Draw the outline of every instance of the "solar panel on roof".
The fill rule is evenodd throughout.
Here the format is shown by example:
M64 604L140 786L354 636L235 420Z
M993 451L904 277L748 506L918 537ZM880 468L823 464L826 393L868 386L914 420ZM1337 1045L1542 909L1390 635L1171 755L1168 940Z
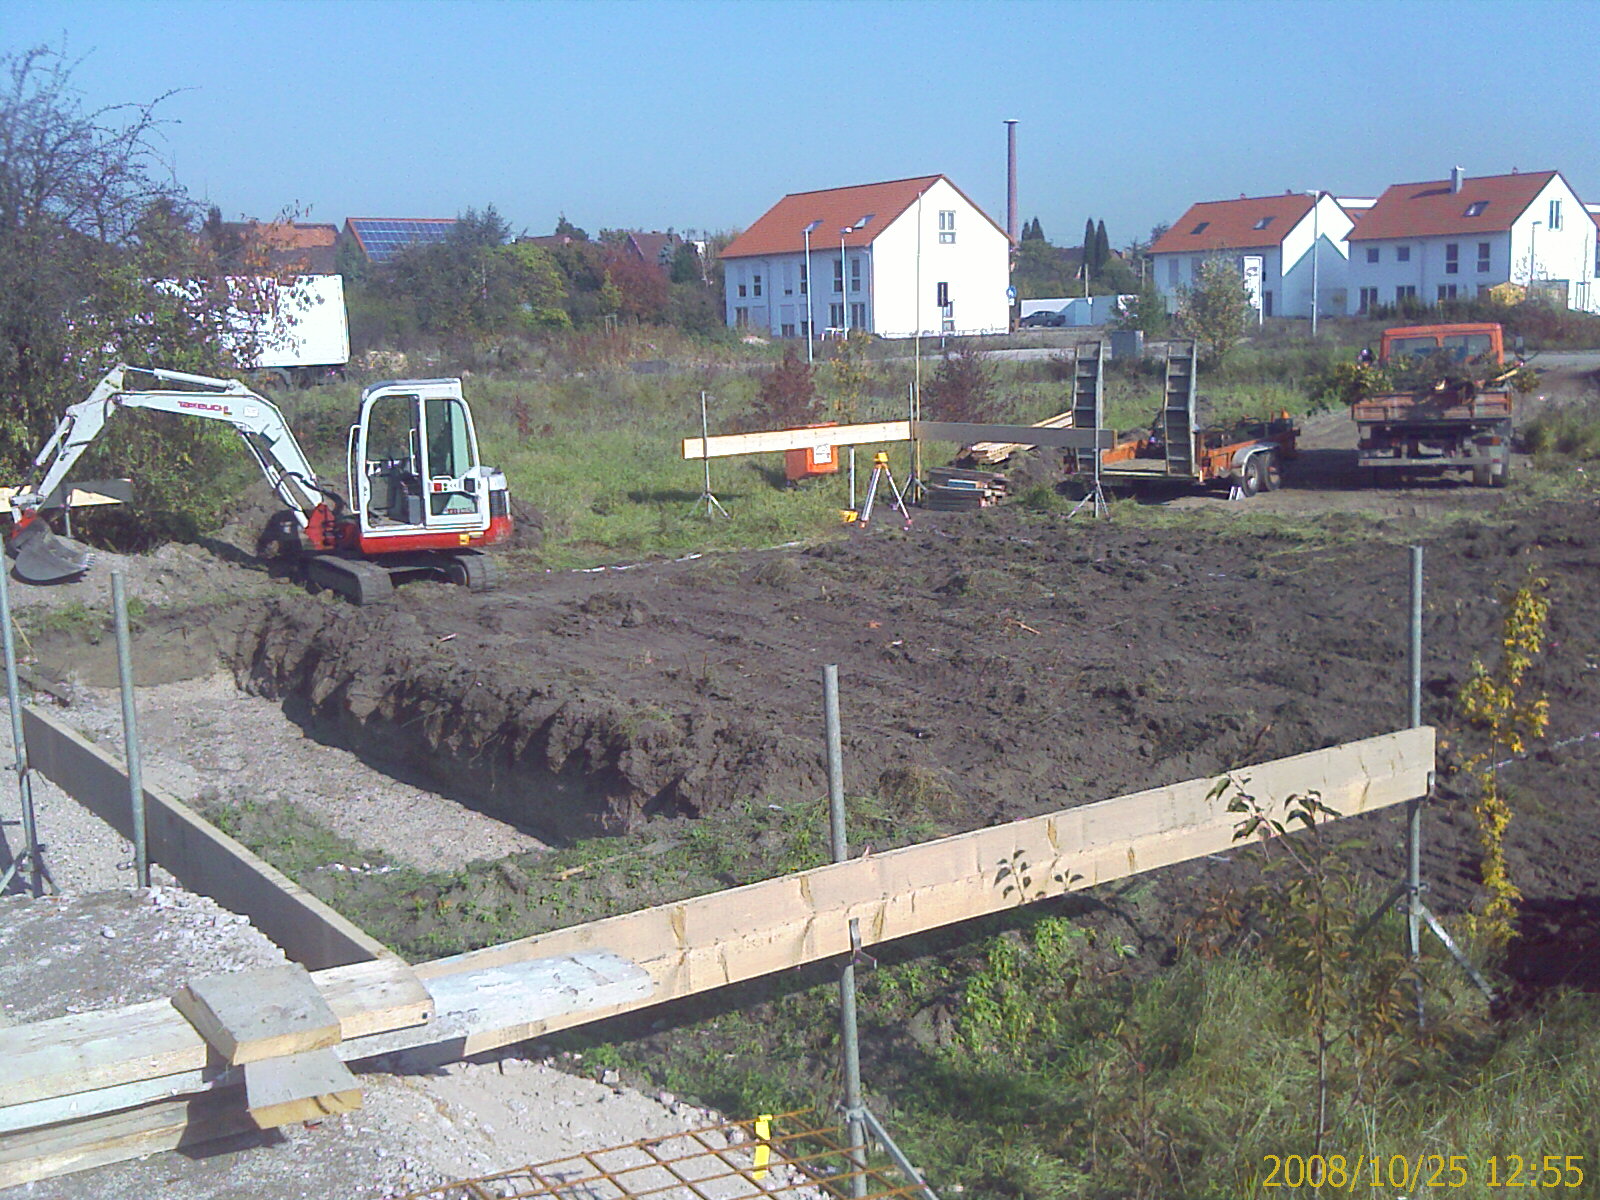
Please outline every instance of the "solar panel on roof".
M386 262L396 253L407 246L436 244L447 239L456 222L452 220L428 219L384 219L350 218L349 223L365 250L369 259L376 263Z

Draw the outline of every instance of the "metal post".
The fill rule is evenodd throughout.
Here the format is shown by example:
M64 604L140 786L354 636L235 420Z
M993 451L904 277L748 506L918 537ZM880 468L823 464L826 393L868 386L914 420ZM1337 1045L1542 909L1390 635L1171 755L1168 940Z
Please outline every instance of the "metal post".
M707 404L707 394L703 389L700 393L700 403L702 419L702 454L704 469L703 492L696 502L694 511L698 512L701 506L704 506L708 521L716 513L720 513L726 518L730 516L713 494L711 485Z
M131 804L136 886L149 888L150 876L146 837L144 791L142 784L141 758L134 702L132 673L124 578L121 571L112 573L112 597L125 743L125 752Z
M853 510L856 508L856 496L857 492L856 479L856 446L849 446L848 451L849 508Z
M5 678L11 722L23 826L23 845L0 884L0 892L9 884L11 875L20 870L26 860L30 875L30 887L33 897L42 896L42 869L30 774L22 725L10 602L8 571L0 561L0 625L3 629L0 639L3 644Z
M843 337L847 341L850 328L848 306L849 307L846 253L846 235L849 229L841 228L840 233L841 265L840 275L841 287L841 312Z
M1312 288L1311 309L1311 336L1315 340L1318 329L1318 276L1320 237L1320 191L1314 194L1313 207Z
M814 315L813 296L814 284L811 269L810 234L821 221L813 221L803 229L804 242L805 300L807 351L807 360L808 366L814 363Z
M854 953L859 943L859 926L853 918L850 925L851 956L847 958L840 974L840 1013L845 1093L844 1113L847 1126L852 1167L851 1195L858 1198L866 1196L866 1140L860 1069L856 1000ZM837 665L828 664L823 670L829 796L830 832L833 862L840 863L849 857L845 814Z
M1423 547L1411 546L1410 553L1409 681L1408 714L1410 728L1421 726L1423 576ZM1420 928L1422 917L1420 851L1422 806L1425 796L1407 802L1407 951L1414 970L1420 956ZM1420 979L1415 979L1415 1007L1419 1028L1425 1018Z

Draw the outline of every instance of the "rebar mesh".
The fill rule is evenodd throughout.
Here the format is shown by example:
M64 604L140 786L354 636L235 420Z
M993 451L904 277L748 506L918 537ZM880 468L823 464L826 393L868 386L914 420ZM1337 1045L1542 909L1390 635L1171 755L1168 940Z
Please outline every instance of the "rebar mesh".
M545 1196L565 1200L742 1200L759 1197L788 1197L797 1200L831 1200L865 1196L866 1200L918 1196L921 1190L892 1163L870 1153L864 1167L850 1161L847 1135L842 1124L818 1124L814 1110L805 1110L733 1121L577 1154L410 1193L404 1200L523 1200Z

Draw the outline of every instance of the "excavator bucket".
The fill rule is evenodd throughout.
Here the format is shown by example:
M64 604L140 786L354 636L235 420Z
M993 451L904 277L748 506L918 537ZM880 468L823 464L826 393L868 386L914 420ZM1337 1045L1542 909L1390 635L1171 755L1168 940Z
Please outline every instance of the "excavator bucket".
M55 583L75 578L87 571L91 557L89 548L80 543L57 536L42 518L35 517L20 524L7 540L6 552L15 559L15 574L22 581L39 584Z

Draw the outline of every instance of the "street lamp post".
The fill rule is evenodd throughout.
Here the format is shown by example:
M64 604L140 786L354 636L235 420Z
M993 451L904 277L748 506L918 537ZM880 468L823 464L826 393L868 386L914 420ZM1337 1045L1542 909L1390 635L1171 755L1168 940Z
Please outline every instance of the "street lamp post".
M840 229L840 250L841 254L840 281L842 332L846 340L850 329L846 253L846 236L850 230L846 227Z
M810 238L813 231L821 224L821 219L811 221L803 230L804 244L804 285L802 290L805 298L805 316L808 366L814 363L814 312L812 298L812 288Z
M1315 340L1318 329L1319 287L1320 210L1320 191L1309 193L1313 199L1313 231L1311 301L1311 336Z
M1528 286L1528 298L1533 299L1534 285L1537 276L1536 271L1537 266L1536 247L1537 231L1543 222L1537 220L1532 222L1530 234L1530 264Z

